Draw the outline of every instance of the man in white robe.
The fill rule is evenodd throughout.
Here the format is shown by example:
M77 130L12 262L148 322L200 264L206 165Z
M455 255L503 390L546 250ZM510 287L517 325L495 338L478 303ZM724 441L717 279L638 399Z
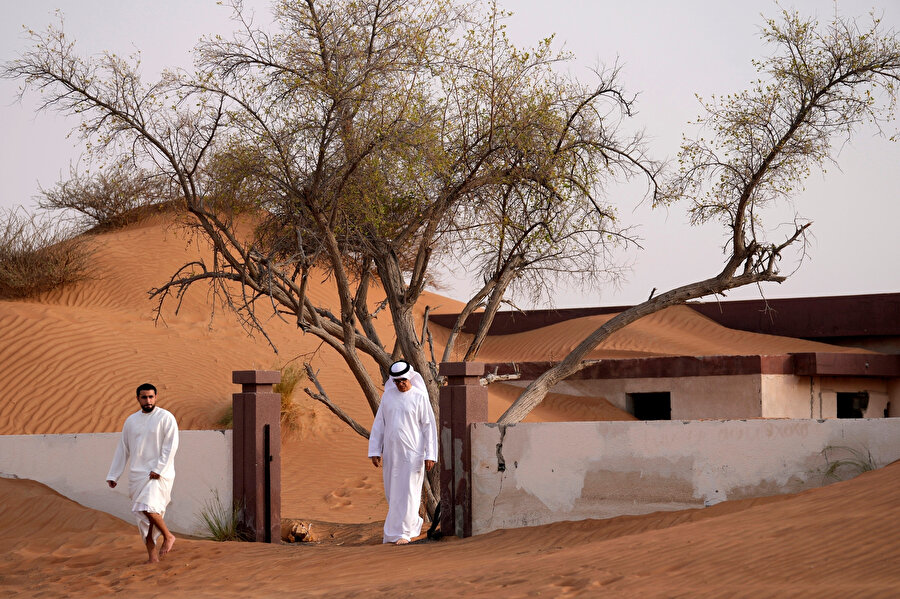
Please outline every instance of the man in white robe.
M133 503L132 508L151 563L157 562L171 550L176 539L164 523L165 510L171 499L171 492L175 475L174 460L178 445L178 429L175 417L168 411L156 406L156 387L146 382L137 388L137 399L142 409L127 418L107 478L109 488L115 488L129 458L129 495ZM156 537L163 535L163 541L157 553L156 548Z
M368 455L376 467L383 466L383 477L385 494L389 507L384 527L383 543L406 544L421 533L423 520L419 515L424 474L433 468L437 459L437 434L434 416L424 381L408 362L398 361L391 366L389 379L385 383L385 389L370 434Z

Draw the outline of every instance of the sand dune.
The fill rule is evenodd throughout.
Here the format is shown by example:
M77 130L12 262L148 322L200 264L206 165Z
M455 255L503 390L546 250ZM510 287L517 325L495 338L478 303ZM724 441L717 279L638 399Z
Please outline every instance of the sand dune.
M618 408L602 397L593 397L575 396L557 393L549 393L538 409L527 416L524 422L557 422L603 420L637 420L633 415ZM491 421L496 421L521 393L522 388L500 382L489 385L489 405L488 416Z
M890 523L900 517L900 462L845 482L791 496L723 503L707 509L565 523L496 532L481 536L401 547L378 545L377 526L346 527L319 544L278 546L179 539L173 552L157 567L146 566L140 540L131 526L112 517L85 508L32 481L0 479L0 542L5 547L0 562L0 589L6 597L89 597L117 593L135 597L167 595L233 597L282 595L345 597L382 595L483 597L564 596L717 597L725 596L832 597L893 597L900 582L900 538Z
M93 279L45 294L36 300L20 302L0 301L0 328L5 342L0 347L0 395L5 405L0 434L116 431L133 407L132 391L138 381L151 380L159 383L161 402L175 412L183 429L211 428L231 400L231 370L259 368L272 369L301 356L311 360L330 394L356 418L371 421L371 413L354 385L343 383L351 378L341 360L317 339L276 318L260 314L280 353L276 354L262 336L248 337L233 314L221 306L212 307L208 291L200 286L187 293L176 315L174 302L167 304L157 324L147 292L166 281L180 266L195 258L209 260L209 250L174 224L172 215L163 215L93 238L97 248ZM826 344L736 331L721 326L685 307L675 307L647 317L612 336L591 357L625 357L662 355L771 354L792 351L827 351L836 349ZM585 331L610 318L606 315L572 320L528 332L488 338L479 357L485 361L561 359ZM548 403L534 414L534 420L589 417L594 408L560 400ZM330 306L337 302L333 284L324 274L315 275L309 293L316 300ZM418 317L427 303L448 312L460 308L460 303L431 293L424 298ZM379 332L389 343L392 335L388 317L376 321ZM509 389L490 393L497 406L510 402ZM434 326L435 340L439 350L446 341L447 330ZM371 293L373 308L380 299L377 288ZM503 410L492 405L491 414Z
M771 355L795 352L843 352L862 353L866 351L799 339L753 333L726 328L686 306L674 306L646 317L613 334L588 355L588 359L691 355ZM573 319L526 332L487 337L478 358L487 362L560 360L582 340L587 332L591 332L616 315L606 314ZM446 328L441 330L440 342L445 343L448 335ZM460 353L465 351L465 344L457 344ZM464 340L470 339L472 335L463 335Z
M9 597L189 594L220 597L282 594L349 596L377 594L473 596L572 595L608 592L618 595L665 596L780 595L889 596L900 581L894 567L900 547L889 523L899 515L900 468L896 465L849 482L794 497L724 504L706 510L554 525L405 548L378 547L378 523L386 511L379 473L365 458L366 441L300 392L300 430L286 436L283 447L283 517L316 521L326 537L321 546L269 546L180 540L169 560L157 569L142 565L143 549L132 525L84 508L33 482L0 479L0 590ZM368 427L373 416L343 363L319 341L272 317L265 323L279 354L260 336L249 338L232 313L217 305L212 317L209 293L200 287L187 294L177 315L170 303L158 325L146 291L164 282L187 260L210 258L207 250L164 215L94 238L97 249L93 279L24 302L0 301L0 434L115 432L136 407L133 388L148 379L160 386L160 404L175 413L183 429L212 428L238 389L230 383L232 370L278 368L299 356L312 362L332 399ZM642 320L611 337L592 357L632 357L657 355L772 354L794 351L830 351L833 346L729 330L686 308L673 308ZM568 321L526 333L489 338L479 359L487 361L560 359L589 327L595 327L609 315ZM632 419L603 399L551 394L529 417L531 421ZM517 396L513 385L496 384L489 387L491 419L500 415ZM336 304L333 284L319 272L309 290L317 302ZM430 293L416 312L420 320L426 304L452 313L461 303ZM388 317L376 322L383 340L393 337ZM447 329L433 328L438 350L446 343ZM373 306L381 299L372 291Z

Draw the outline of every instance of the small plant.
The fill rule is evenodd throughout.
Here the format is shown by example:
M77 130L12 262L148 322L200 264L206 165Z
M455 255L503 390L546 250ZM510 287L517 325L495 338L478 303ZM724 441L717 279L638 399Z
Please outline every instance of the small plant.
M200 512L200 518L208 533L205 538L217 541L248 541L247 535L240 528L240 516L243 506L234 502L230 508L223 505L217 491L214 490L212 499L205 502Z
M71 236L59 219L43 218L39 219L19 209L9 210L0 210L0 299L21 299L28 298L64 285L86 279L89 273L90 251L84 238Z
M226 429L232 429L234 424L233 413L233 405L229 403L225 408L221 415L215 423L216 426Z
M826 469L824 475L824 480L842 480L842 478L837 471L848 471L854 476L870 471L875 470L877 467L868 449L862 450L855 449L847 446L827 446L821 452L826 461ZM835 452L845 452L851 456L839 459L834 459Z

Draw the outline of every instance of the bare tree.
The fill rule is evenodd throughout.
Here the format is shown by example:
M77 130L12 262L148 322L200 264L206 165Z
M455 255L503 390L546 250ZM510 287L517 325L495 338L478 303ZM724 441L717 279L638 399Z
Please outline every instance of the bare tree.
M170 74L151 86L141 83L136 65L110 54L88 63L78 57L60 27L34 34L33 48L5 67L4 76L24 79L26 88L42 89L45 108L82 115L82 132L94 153L120 155L170 181L178 191L198 233L211 241L213 259L188 263L153 292L161 305L199 282L211 285L248 327L266 333L261 320L274 312L320 339L346 362L374 413L382 391L362 359L370 355L383 372L401 354L424 376L436 414L440 380L413 319L413 309L431 279L433 254L446 250L445 234L471 224L500 195L515 199L503 219L519 208L533 211L516 222L549 230L561 214L591 214L594 222L583 230L602 231L611 212L601 204L601 184L610 173L654 172L637 138L619 135L617 124L630 105L610 72L591 88L555 75L554 65L567 57L553 53L548 42L529 52L516 50L502 32L503 13L493 4L483 11L441 0L425 4L396 0L278 2L275 33L257 30L234 5L240 29L232 39L211 38L198 45L199 75ZM324 269L337 285L339 309L316 304L306 291L313 270ZM396 336L390 348L376 331L369 291L379 282ZM527 271L518 267L507 270L491 301L498 302L511 277ZM495 264L514 258L518 250L504 245ZM541 250L521 231L519 240L531 242L529 261ZM251 233L242 224L247 216L261 224ZM543 247L552 247L568 233L561 232Z
M867 28L860 28L856 21L838 18L823 27L794 13L784 12L781 21L769 20L763 32L764 39L777 50L771 58L755 62L762 77L751 89L705 103L706 115L699 120L707 134L684 144L679 158L680 170L671 176L659 195L658 202L687 201L695 225L718 220L729 234L724 267L716 276L668 290L615 316L584 339L568 356L533 382L499 419L501 425L518 422L540 403L551 387L584 367L587 354L610 335L642 317L685 301L751 284L786 280L778 265L786 249L803 242L811 222L798 220L792 230L780 239L771 240L763 219L762 209L791 197L811 170L833 160L833 143L848 139L858 125L865 122L883 123L893 115L900 78L900 42L893 31L882 32L877 18Z

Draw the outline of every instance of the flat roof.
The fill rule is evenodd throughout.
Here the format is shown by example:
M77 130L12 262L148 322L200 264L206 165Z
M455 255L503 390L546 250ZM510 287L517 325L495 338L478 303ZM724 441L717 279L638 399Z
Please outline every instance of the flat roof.
M723 356L677 356L597 360L568 378L579 379L665 378L754 374L775 374L805 376L877 377L888 378L900 377L900 355L813 352L778 355ZM534 380L557 362L501 362L485 364L485 371L501 375L519 372L524 380Z
M790 337L812 339L830 339L844 337L886 337L900 336L900 293L757 300L691 302L686 305L724 326L734 329ZM490 335L511 334L535 329L571 319L601 314L619 313L632 306L600 307L498 312L489 330ZM431 314L430 320L443 327L453 327L457 314ZM462 332L475 333L480 322L481 313L474 313L467 320Z

